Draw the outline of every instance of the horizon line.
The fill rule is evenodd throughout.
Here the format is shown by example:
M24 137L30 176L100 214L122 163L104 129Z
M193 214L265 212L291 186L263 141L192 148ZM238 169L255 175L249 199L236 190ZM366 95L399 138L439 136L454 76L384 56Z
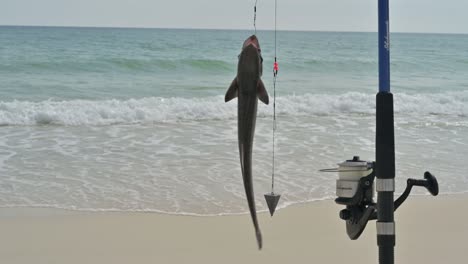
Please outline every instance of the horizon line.
M0 24L0 27L32 27L55 28L78 28L101 29L152 29L175 30L215 30L238 31L248 31L253 29L241 28L201 28L193 27L195 28L181 27L171 27L131 26L87 26L65 25L29 25L7 24ZM365 31L343 30L331 30L309 29L280 29L276 31L285 32L317 32L344 33L379 33L376 31ZM468 35L468 32L422 32L400 31L393 31L390 33L409 34L430 34L453 35ZM273 31L276 29L262 29L257 28L257 31Z

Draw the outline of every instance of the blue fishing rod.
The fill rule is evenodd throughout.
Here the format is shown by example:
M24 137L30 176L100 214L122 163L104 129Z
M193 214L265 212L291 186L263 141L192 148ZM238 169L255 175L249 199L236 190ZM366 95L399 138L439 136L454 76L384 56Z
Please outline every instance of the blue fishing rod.
M390 38L389 15L389 0L378 0L378 31L379 75L379 90L376 96L376 124L375 161L371 162L360 160L359 156L355 156L351 159L338 164L339 168L320 170L326 172L338 172L339 178L336 182L336 203L347 206L339 214L340 218L346 221L346 231L351 240L356 240L362 234L369 220L377 220L377 242L379 250L379 264L394 264L394 248L396 243L395 232L394 212L406 200L414 186L424 187L435 197L439 191L437 179L429 172L424 172L424 179L407 179L406 189L398 199L394 201L395 181L395 155L393 95L390 91ZM377 202L374 202L374 189L377 193Z
M379 91L376 97L376 141L375 146L376 150L375 165L377 200L377 242L379 249L379 260L380 264L394 264L394 258L395 234L394 209L395 171L395 157L393 96L390 90L390 39L389 16L389 0L378 0L378 24L379 80Z

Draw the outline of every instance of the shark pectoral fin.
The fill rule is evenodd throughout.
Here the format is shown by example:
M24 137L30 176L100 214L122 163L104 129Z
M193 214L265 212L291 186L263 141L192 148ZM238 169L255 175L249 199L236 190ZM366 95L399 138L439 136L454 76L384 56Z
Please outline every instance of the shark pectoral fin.
M269 97L265 87L264 84L260 78L257 85L257 95L260 101L261 101L267 105L269 104Z
M238 95L238 87L237 76L232 82L226 93L225 98L225 102L227 102L237 97Z

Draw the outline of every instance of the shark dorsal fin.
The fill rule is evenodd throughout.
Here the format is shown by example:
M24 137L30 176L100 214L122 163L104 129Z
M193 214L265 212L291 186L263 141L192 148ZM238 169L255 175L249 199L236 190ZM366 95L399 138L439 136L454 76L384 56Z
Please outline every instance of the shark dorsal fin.
M269 104L269 97L265 87L264 84L260 78L257 85L257 95L260 101L261 101L267 105Z
M227 102L237 97L238 95L238 87L237 76L232 82L226 93L225 98L225 102Z

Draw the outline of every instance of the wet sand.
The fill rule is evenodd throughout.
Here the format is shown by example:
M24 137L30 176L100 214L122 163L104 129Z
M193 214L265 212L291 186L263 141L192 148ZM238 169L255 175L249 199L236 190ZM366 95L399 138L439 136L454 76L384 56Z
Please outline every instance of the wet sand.
M181 216L150 213L93 213L43 209L0 209L0 263L16 264L89 263L109 264L126 263L266 263L270 264L299 263L378 263L375 221L370 222L360 239L352 242L346 235L344 222L337 217L341 207L330 200L292 206L278 211L272 219L267 213L260 214L260 223L263 234L264 248L258 252L250 216L244 215L209 217ZM438 263L465 263L468 253L468 195L412 196L396 213L397 242L395 263Z

